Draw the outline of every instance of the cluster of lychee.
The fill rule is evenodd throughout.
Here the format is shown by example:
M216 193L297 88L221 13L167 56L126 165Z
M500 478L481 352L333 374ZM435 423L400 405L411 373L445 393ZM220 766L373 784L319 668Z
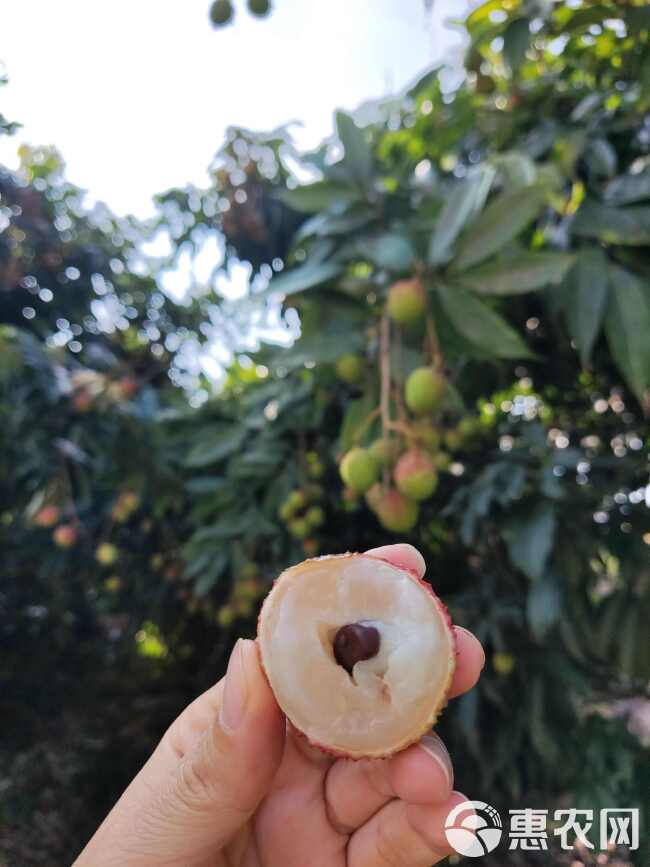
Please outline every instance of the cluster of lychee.
M60 548L67 549L74 547L77 541L78 533L75 523L61 521L63 515L61 509L56 505L52 503L46 503L39 508L34 515L32 519L34 526L44 529L49 529L54 528L52 534L52 539L55 545Z
M125 523L131 518L133 514L140 507L140 498L137 492L129 490L120 493L117 498L112 508L111 513L112 518L117 524Z
M321 503L323 496L323 489L319 484L310 483L301 488L297 488L291 491L280 507L279 516L286 525L291 535L302 542L306 556L315 556L319 549L318 541L314 536L325 521L325 513Z

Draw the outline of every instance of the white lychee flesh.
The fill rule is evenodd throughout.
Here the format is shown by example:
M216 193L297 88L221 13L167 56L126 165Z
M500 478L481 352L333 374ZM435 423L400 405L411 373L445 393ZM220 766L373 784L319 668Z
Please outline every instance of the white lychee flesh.
M355 758L387 756L418 740L434 723L445 702L455 667L455 639L446 609L426 584L414 575L387 562L366 555L352 554L310 559L283 572L264 602L259 621L258 635L263 665L278 703L295 728L313 744L331 753ZM379 631L380 645L376 656L355 663L350 674L336 662L332 644L339 628L354 622L373 626Z

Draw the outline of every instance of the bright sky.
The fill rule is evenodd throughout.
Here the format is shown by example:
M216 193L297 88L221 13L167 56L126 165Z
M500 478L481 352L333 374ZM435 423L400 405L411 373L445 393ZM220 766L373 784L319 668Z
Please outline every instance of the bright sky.
M0 4L0 54L11 83L0 91L0 110L8 119L20 121L25 127L12 139L0 139L0 163L14 167L16 147L21 142L57 145L67 162L69 179L119 213L131 212L142 217L151 212L151 196L172 186L206 182L205 170L230 124L265 131L295 118L304 124L295 134L300 146L312 147L331 132L333 111L339 107L352 109L365 100L384 96L401 89L423 70L447 54L455 38L442 24L451 16L462 17L466 0L435 0L432 11L426 11L424 0L275 0L275 12L266 20L253 19L239 0L235 25L215 32L207 18L210 0L24 0Z

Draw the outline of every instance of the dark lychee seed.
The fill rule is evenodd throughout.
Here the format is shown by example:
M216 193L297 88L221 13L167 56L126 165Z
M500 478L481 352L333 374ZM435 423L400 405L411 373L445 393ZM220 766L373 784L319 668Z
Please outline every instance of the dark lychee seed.
M366 625L362 623L355 623L342 626L337 632L333 644L334 655L337 662L351 675L354 665L360 661L370 659L377 655L380 645L380 635L378 630L373 626Z

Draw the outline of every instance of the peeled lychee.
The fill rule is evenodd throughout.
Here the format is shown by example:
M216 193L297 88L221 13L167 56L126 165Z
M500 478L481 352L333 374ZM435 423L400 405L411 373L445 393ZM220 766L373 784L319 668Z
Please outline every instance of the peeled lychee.
M392 286L389 292L387 307L389 315L393 321L400 325L411 326L422 321L426 311L426 297L424 287L418 278L399 281Z
M418 501L426 499L432 495L437 486L438 478L436 468L430 456L423 449L411 449L401 456L394 470L394 477L397 488L401 493L414 500Z
M417 503L397 490L391 489L382 489L376 511L377 517L384 528L395 533L403 533L412 530L416 524L419 516L419 508Z
M429 586L409 572L384 561L361 554L347 554L309 560L283 572L263 604L258 623L258 637L263 665L278 703L295 728L314 745L329 753L352 758L389 756L418 740L436 721L446 702L455 667L455 639L448 613Z
M340 467L340 474L346 485L360 494L365 493L375 482L379 475L380 468L376 458L366 449L357 447L350 450L342 459Z
M346 353L337 360L335 367L337 375L342 381L351 384L357 384L363 378L364 370L364 364L363 360L359 355L352 353Z
M445 388L445 380L441 373L430 367L421 367L414 370L406 380L405 391L405 400L408 407L413 413L420 414L431 412L438 407Z

